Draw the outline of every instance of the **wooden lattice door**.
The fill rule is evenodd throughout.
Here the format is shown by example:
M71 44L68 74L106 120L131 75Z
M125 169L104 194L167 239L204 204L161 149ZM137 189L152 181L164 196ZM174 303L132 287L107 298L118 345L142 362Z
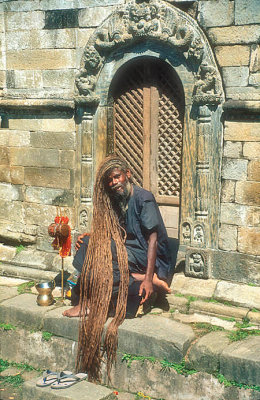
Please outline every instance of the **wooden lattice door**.
M151 59L143 59L137 63L130 65L121 72L114 83L113 128L113 150L127 161L133 171L133 179L135 183L153 192L162 212L170 236L176 237L178 233L178 209L180 197L182 137L183 120L182 93L171 69L166 63Z

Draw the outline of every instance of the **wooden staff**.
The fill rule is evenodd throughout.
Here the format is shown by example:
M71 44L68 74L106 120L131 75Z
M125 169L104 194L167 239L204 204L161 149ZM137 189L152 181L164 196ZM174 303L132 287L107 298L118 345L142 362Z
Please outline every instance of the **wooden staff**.
M62 303L64 300L64 259L62 256L62 266L61 273L62 289Z

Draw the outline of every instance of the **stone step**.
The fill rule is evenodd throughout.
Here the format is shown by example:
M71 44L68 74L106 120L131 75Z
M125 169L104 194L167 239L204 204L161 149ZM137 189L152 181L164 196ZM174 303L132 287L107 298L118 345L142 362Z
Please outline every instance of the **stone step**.
M57 274L57 272L54 272L42 270L37 268L14 265L14 264L1 263L0 266L0 276L17 277L22 278L27 280L44 281L48 281L53 279Z
M77 383L69 388L57 390L55 390L49 387L44 388L40 388L36 386L36 380L26 382L23 386L22 395L22 400L62 400L74 400L78 399L83 400L114 400L118 397L112 392L114 391L106 387L87 382L86 381Z
M179 323L170 318L159 315L148 315L125 321L119 329L117 363L111 373L111 386L132 393L142 392L156 399L163 398L169 400L200 400L204 398L210 400L215 400L218 392L218 398L225 400L232 398L241 399L255 400L260 393L249 389L227 388L216 379L212 374L220 373L232 380L247 385L259 386L260 378L260 336L250 336L244 340L232 343L228 340L228 332L213 332L196 338L193 330L190 325ZM0 304L1 321L14 325L12 330L0 330L1 348L1 358L29 364L41 369L62 370L74 370L77 351L78 328L79 318L64 318L61 313L68 307L62 306L39 307L36 303L36 294L22 294L6 300ZM181 363L184 357L189 367L196 369L195 374L180 374ZM108 384L106 374L103 369L102 384ZM43 331L47 331L50 335L48 339Z

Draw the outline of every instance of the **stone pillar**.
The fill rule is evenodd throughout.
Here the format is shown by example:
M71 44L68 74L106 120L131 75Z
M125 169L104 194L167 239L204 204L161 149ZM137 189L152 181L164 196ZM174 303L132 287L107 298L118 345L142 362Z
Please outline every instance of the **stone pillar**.
M81 203L90 203L92 199L93 175L93 114L88 111L84 111L83 113L81 127Z
M198 107L197 134L197 151L196 174L196 201L195 218L200 221L205 221L208 217L208 200L209 192L208 188L209 182L209 164L210 144L211 122L211 112L206 104Z
M80 202L78 224L80 232L81 231L89 232L91 219L90 217L92 210L92 199L93 177L93 115L93 111L89 108L84 108L81 122L79 131L80 135L81 148L80 163Z

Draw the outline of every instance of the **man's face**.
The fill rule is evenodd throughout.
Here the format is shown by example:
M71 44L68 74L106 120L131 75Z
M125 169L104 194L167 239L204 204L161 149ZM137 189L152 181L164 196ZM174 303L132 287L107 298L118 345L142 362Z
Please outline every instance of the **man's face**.
M107 185L110 193L115 197L123 197L129 194L128 189L128 184L129 180L128 180L131 176L131 174L129 170L126 171L126 173L121 170L122 169L116 168L112 170L112 171L108 176L107 181Z

